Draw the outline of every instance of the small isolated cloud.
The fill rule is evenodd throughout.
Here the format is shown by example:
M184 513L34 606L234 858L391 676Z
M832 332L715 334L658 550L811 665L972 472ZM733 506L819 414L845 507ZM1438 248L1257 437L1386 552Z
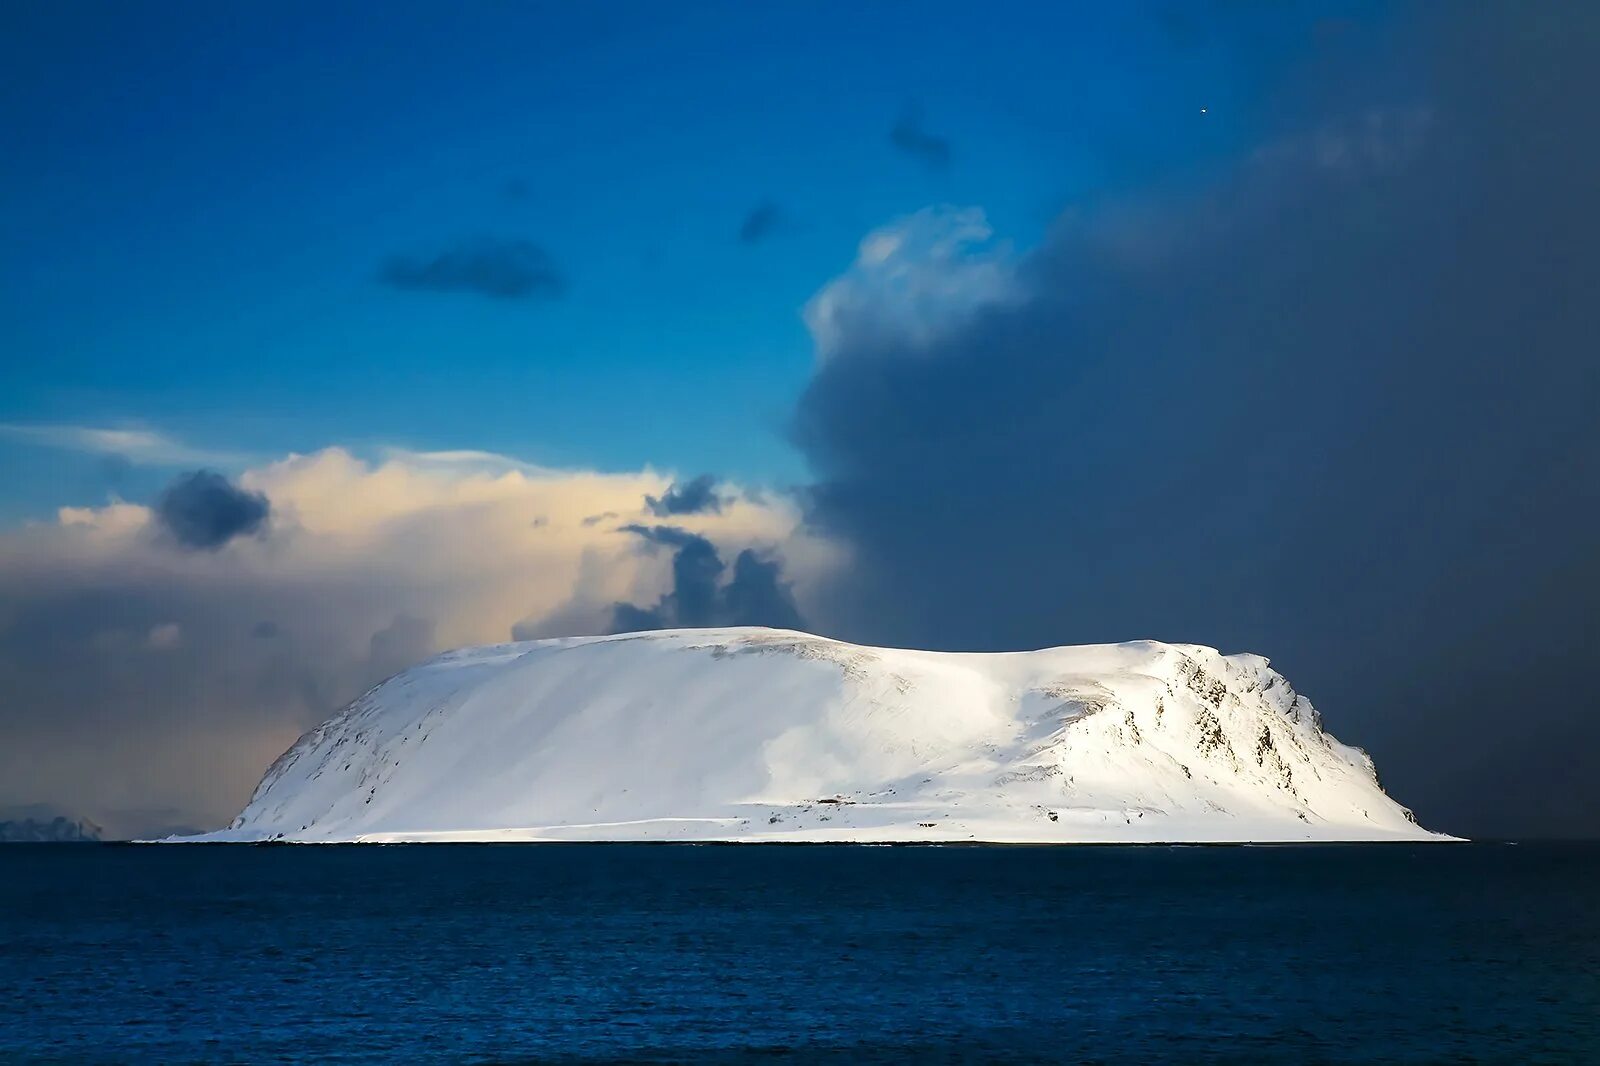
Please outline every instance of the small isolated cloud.
M651 607L621 601L613 606L611 632L626 632L683 627L760 626L800 629L805 627L779 562L748 547L737 556L730 580L722 582L727 567L717 549L708 538L678 527L631 525L620 530L641 537L650 545L673 548L671 588Z
M761 242L773 234L783 221L783 213L776 203L767 201L753 208L745 217L738 231L738 239L742 244L753 245Z
M929 133L923 125L923 117L919 105L911 104L902 111L890 131L889 138L892 144L903 153L918 160L930 169L941 170L949 165L952 153L948 139Z
M225 466L246 461L248 457L240 453L191 447L167 435L152 430L53 424L36 425L0 423L0 436L38 446L107 456L109 473L122 471L129 465L196 465Z
M147 633L145 644L148 649L155 651L169 651L180 647L182 643L182 632L179 624L170 622L153 626Z
M237 487L215 471L201 470L180 476L158 498L154 510L157 521L182 547L200 550L218 550L234 537L255 534L264 529L270 514L270 505L266 495Z
M645 498L646 506L650 512L658 517L721 512L724 500L716 493L716 480L712 475L704 474L682 484L675 483L660 498L648 494Z
M379 277L386 284L402 291L468 292L498 299L550 299L560 296L566 289L566 280L546 251L530 241L486 238L465 241L429 255L398 255L390 257L382 266Z

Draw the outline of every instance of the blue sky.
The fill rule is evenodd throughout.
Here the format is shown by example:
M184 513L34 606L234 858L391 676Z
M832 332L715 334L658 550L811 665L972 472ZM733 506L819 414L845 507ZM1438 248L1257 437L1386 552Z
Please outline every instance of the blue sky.
M1107 5L978 8L966 5L404 5L370 6L89 5L9 8L0 56L9 81L0 109L10 148L0 199L0 422L150 428L209 449L263 456L339 443L489 449L555 465L706 471L787 485L805 477L784 428L814 359L798 310L874 227L933 203L982 206L1001 236L1029 246L1067 203L1104 194L1173 161L1196 167L1233 146L1250 88L1307 45L1299 34L1243 55L1238 32L1211 34L1202 15ZM568 284L558 299L495 300L471 293L395 291L376 280L383 260L481 238L529 240L546 251ZM125 470L108 484L102 458L54 453L0 439L1 519L153 489L165 474ZM949 148L948 166L896 147L889 134L906 115ZM758 243L737 239L745 218L765 204L775 220ZM1269 16L1250 32L1278 33Z

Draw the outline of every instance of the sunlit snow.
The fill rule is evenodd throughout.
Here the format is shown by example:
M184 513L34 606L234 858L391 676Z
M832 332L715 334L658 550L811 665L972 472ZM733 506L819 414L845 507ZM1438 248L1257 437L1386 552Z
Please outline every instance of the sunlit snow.
M269 769L251 801L229 829L197 839L315 841L528 840L1143 842L1435 839L1381 790L1366 754L1323 733L1318 713L1262 657L1187 645L1141 642L997 654L957 654L861 647L795 632L753 628L679 631L505 644L449 652L386 681L302 739Z

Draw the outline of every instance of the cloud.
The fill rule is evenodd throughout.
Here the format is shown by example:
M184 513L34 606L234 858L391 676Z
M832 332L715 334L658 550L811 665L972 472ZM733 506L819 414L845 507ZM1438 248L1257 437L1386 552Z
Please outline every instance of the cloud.
M379 679L386 679L427 658L436 649L435 624L431 619L417 617L401 612L385 627L373 633L370 639L367 666L367 676Z
M747 547L736 556L732 577L722 591L724 624L735 626L766 626L789 629L806 629L805 623L799 613L789 586L783 579L781 562Z
M853 562L811 600L842 636L873 643L988 649L1153 637L1265 652L1322 707L1335 731L1370 748L1390 787L1429 824L1477 835L1600 832L1600 721L1575 697L1600 670L1600 653L1588 638L1600 592L1600 363L1593 358L1600 292L1600 146L1576 135L1599 88L1600 14L1570 7L1553 23L1523 8L1491 5L1409 18L1339 44L1347 63L1304 70L1306 81L1264 86L1272 121L1241 122L1232 161L1155 176L1142 191L1073 204L1035 251L990 265L1002 285L958 284L964 261L937 238L908 246L903 222L820 294L808 312L821 359L794 418L794 436L818 476L807 506L811 528L849 544ZM906 295L940 290L987 292L952 316L940 300ZM895 257L899 286L873 273L872 262Z
M458 449L423 451L393 446L385 446L378 451L384 461L397 463L412 469L424 469L448 474L497 476L505 473L516 472L535 477L552 473L551 469L513 457L494 452L472 449Z
M43 447L104 455L119 466L108 468L108 474L119 474L122 464L162 466L198 465L227 466L249 461L249 456L243 453L191 447L169 436L152 430L51 424L0 424L0 436Z
M942 205L923 209L869 233L859 244L856 259L847 271L824 286L805 306L803 315L821 360L848 348L915 352L986 308L1014 303L1022 297L1015 271L1015 258L1009 244L997 240L982 208Z
M382 266L379 276L384 283L401 290L444 292L469 292L497 299L550 299L563 295L567 282L546 251L530 241L479 237L424 256L397 255L390 257Z
M1340 172L1353 176L1371 176L1402 173L1425 148L1433 117L1430 108L1420 105L1395 107L1371 107L1359 115L1334 117L1311 131L1283 138L1262 146L1255 154L1256 162L1280 166L1302 166Z
M930 169L941 170L949 165L952 153L948 139L930 133L923 127L923 117L919 106L911 103L900 113L890 131L889 138L892 145L903 153L919 161Z
M677 625L675 618L659 608L642 608L632 604L620 603L614 604L610 632L615 633L642 632L673 628Z
M382 678L439 650L474 643L607 631L617 602L652 603L673 586L673 548L641 553L639 539L584 519L611 512L622 522L650 521L643 499L665 494L670 481L649 471L614 473L552 469L490 453L418 453L392 448L371 459L331 448L248 467L230 488L271 499L271 537L236 536L223 551L175 551L156 508L130 502L62 509L56 521L0 530L0 790L0 802L53 802L96 818L114 834L154 832L175 824L217 826L236 813L266 766L299 735ZM800 528L798 506L775 494L756 502L733 487L722 511L681 517L730 557L752 547L771 554L801 598L835 562L832 546Z
M783 214L778 205L769 201L758 205L747 214L741 224L738 233L739 242L748 245L760 243L772 235L782 222Z
M788 583L783 580L781 563L748 547L738 554L730 581L723 582L726 565L716 547L705 537L674 526L649 526L634 524L619 530L642 537L649 545L673 548L671 588L650 608L622 601L613 606L611 632L628 632L657 629L732 626L767 626L801 630L805 627Z
M182 634L181 627L176 623L164 623L152 626L147 635L146 642L147 648L156 651L168 651L178 648L182 642Z
M675 483L662 497L646 496L646 506L650 512L659 517L705 513L720 513L724 502L716 492L716 479L710 474L699 476L686 483L681 484Z
M160 525L182 546L190 549L217 550L235 537L258 534L265 529L271 510L267 496L237 487L220 474L206 469L179 476L159 497L154 508L154 515Z
M657 543L670 545L675 548L672 561L673 591L661 601L655 613L676 625L688 627L715 626L718 615L718 582L724 566L714 546L703 537L670 527L656 527L652 530L632 525L625 530L640 534Z
M639 536L651 545L665 546L677 549L709 547L709 542L703 537L677 526L632 524L621 527L618 531Z

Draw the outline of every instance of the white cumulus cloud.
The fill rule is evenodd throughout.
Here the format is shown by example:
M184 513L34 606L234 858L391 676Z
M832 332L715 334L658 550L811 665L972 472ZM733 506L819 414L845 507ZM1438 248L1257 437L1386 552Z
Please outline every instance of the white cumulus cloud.
M129 502L61 509L56 520L0 531L0 736L0 803L52 802L97 818L115 833L151 829L117 813L161 808L194 825L218 824L242 805L262 769L298 735L382 677L434 652L459 645L507 641L514 631L535 636L606 631L616 602L653 603L671 587L671 554L649 551L624 525L657 522L645 499L666 493L674 478L651 470L616 473L550 469L489 453L411 453L395 448L371 460L337 447L252 466L236 479L243 488L269 497L274 519L269 535L233 539L214 552L181 551L162 535L150 508ZM673 523L708 539L728 558L749 547L780 561L801 607L838 559L838 549L801 528L799 507L783 495L747 493L731 483L721 511L673 516Z
M837 355L845 338L871 337L880 343L917 349L984 307L1013 303L1023 298L1015 270L1016 258L1009 243L997 240L982 208L942 205L925 208L869 233L859 244L857 257L846 272L827 283L807 304L802 312L821 360Z

